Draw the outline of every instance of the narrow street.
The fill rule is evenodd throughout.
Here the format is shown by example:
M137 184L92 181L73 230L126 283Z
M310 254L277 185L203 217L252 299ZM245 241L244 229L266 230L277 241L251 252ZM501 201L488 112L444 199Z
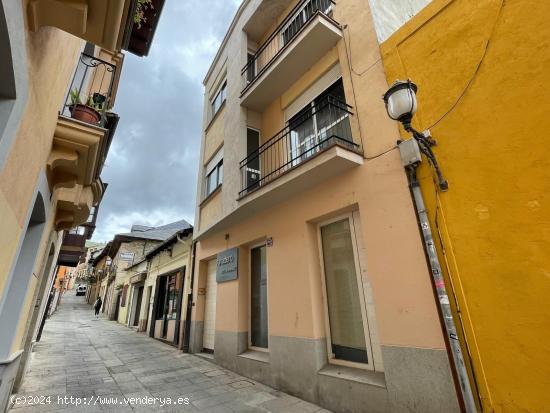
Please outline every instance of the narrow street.
M233 373L197 356L185 354L172 347L113 322L94 318L92 307L86 304L83 297L76 297L74 291L68 291L63 298L59 309L46 323L42 339L35 347L29 370L20 392L12 396L12 411L19 413L62 410L66 412L126 411L215 412L328 412L319 407Z

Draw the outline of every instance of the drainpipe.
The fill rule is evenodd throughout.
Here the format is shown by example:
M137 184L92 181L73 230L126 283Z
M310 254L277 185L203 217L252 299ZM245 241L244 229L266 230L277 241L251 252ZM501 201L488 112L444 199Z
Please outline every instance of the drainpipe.
M193 241L192 248L192 259L190 279L190 289L188 294L188 298L186 311L185 328L184 336L183 353L189 353L190 341L191 319L193 303L193 293L195 273L195 265L196 245L196 241Z
M409 178L409 183L419 223L423 238L425 251L428 258L433 282L437 293L438 303L442 316L446 334L452 355L466 413L476 413L477 409L463 355L458 338L456 327L451 310L449 299L442 274L441 266L438 258L428 217L420 185L416 176L416 170L422 159L415 139L411 139L399 143L401 157Z

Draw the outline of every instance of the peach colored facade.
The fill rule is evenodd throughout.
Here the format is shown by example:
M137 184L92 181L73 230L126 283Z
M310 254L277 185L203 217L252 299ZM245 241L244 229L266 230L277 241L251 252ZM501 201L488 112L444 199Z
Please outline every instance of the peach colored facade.
M289 20L316 2L246 0L242 3L205 79L204 127L195 229L196 250L191 351L213 351L216 363L336 411L413 411L424 412L459 411L459 407L433 291L405 173L395 146L398 128L387 118L381 96L388 88L371 14L367 2L343 0L315 14L290 41L285 40ZM356 362L331 353L331 331L339 327L330 323L327 303L326 268L321 227L343 220L350 223L358 283L357 293L364 304L362 320L366 330L368 361ZM332 125L347 119L352 136L345 140L320 142L321 150L281 166L264 157L257 168L260 178L249 189L243 187L242 166L250 167L246 156L286 145L276 132L292 127L293 116L340 78L350 113L339 116ZM253 346L252 312L253 247L265 246L268 345ZM229 281L220 281L221 256L236 247L237 278ZM257 56L254 78L242 83L248 51ZM223 160L223 180L214 187L208 182L221 153ZM263 42L286 42L280 51L266 59ZM247 145L247 129L259 130L260 140L252 153ZM226 83L226 96L217 113L213 113L218 92ZM308 45L324 51L321 56L311 56Z

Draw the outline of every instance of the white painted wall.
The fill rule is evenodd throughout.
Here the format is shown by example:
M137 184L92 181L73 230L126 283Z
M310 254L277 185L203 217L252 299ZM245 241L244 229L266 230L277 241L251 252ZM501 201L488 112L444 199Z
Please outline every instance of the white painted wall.
M433 0L369 0L370 5L378 40L380 44L387 39L402 26L427 5Z

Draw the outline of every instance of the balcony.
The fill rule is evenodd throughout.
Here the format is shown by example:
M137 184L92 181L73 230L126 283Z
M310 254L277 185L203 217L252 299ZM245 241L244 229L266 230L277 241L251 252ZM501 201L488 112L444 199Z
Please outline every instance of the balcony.
M246 65L242 70L243 89L241 95L241 104L251 109L262 112L275 98L279 96L303 75L313 65L329 52L343 36L341 26L330 16L334 2L330 0L301 0L265 42L258 49L254 54L250 54Z
M77 267L81 257L85 252L85 248L86 236L85 231L82 227L78 227L73 230L64 233L62 244L59 253L57 265L60 265L70 267Z
M81 53L77 67L64 102L60 110L60 115L78 120L87 123L104 128L107 122L107 111L113 107L114 103L114 85L118 82L119 74L116 65L86 53Z
M113 86L117 78L117 66L90 55L83 53L80 58L69 91L62 105L53 138L53 145L47 164L47 175L56 205L55 225L57 230L68 230L84 223L88 220L92 207L100 202L105 186L101 180L100 175L120 117L109 110L113 103Z
M76 267L86 254L86 241L90 239L95 229L95 223L97 218L98 208L93 206L86 222L68 231L65 231L60 249L58 260L58 265L62 265L70 267Z

